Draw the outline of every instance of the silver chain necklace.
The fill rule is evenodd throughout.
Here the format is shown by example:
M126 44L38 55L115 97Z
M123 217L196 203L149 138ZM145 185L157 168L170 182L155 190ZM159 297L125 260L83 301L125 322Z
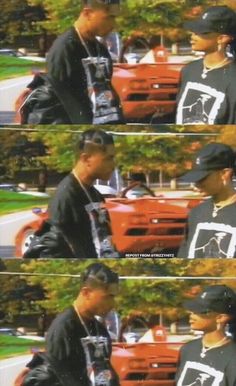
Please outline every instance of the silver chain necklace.
M90 342L94 347L95 348L94 353L95 358L99 358L103 356L103 348L100 347L99 340L99 334L97 326L97 322L95 318L94 319L95 326L96 330L96 340L94 340L89 331L86 324L83 319L80 313L76 304L74 301L73 306L85 331Z
M105 222L106 222L106 217L104 213L104 212L100 206L100 204L96 207L89 192L84 185L76 173L74 169L73 168L72 172L74 176L78 182L82 189L88 199L88 200L92 207L92 210L96 212L98 220L99 223L102 224Z
M203 59L203 70L201 76L204 80L207 77L207 73L215 69L217 69L223 66L229 59L227 56L225 59L224 57L224 60L212 67L208 68L205 66L204 61Z
M97 212L99 222L102 223L104 222L104 215L101 211L100 208L96 208L93 201L91 196L89 192L84 185L76 173L74 169L73 168L72 172L74 176L79 183L83 191L88 199L88 200L91 205L93 210Z
M91 196L88 191L85 187L84 185L77 174L76 173L74 169L73 168L72 173L76 179L79 183L79 184L87 197L89 202L91 203L94 209L97 209L94 207L94 203L91 197Z
M236 194L233 195L227 199L223 201L217 203L213 203L213 208L212 217L216 217L218 215L218 211L227 206L236 202Z
M202 342L202 347L200 355L201 358L205 358L207 352L211 350L212 349L222 346L224 343L224 342L228 340L228 337L226 336L223 338L215 344L209 347L204 346L203 339Z
M100 64L100 59L101 57L100 52L100 48L95 38L95 42L97 50L96 62L93 61L94 57L91 52L88 46L82 36L78 28L75 27L76 30L78 34L80 40L89 58L95 67L96 69L95 77L99 79L100 78L104 76L104 73L102 68Z

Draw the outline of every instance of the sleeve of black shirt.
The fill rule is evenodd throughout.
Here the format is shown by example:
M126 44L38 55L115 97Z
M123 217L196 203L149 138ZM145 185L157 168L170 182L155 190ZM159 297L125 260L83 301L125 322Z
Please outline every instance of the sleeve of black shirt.
M47 344L47 353L50 360L53 366L57 373L59 379L63 386L77 386L80 384L79 363L78 366L78 372L73 371L71 361L73 343L69 331L70 331L69 326L65 324L60 326L57 324L54 329L50 329L46 340Z

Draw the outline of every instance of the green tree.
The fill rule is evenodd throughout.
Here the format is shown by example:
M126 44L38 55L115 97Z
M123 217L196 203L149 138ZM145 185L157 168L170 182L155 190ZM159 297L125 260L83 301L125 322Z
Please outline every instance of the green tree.
M182 259L121 259L108 259L105 263L122 276L120 293L117 299L117 309L122 317L137 314L147 317L151 314L163 313L168 320L175 320L185 313L182 306L184 300L195 295L206 285L220 283L224 283L231 286L236 289L235 277L236 267L236 261L232 260L225 261L213 259L207 259L200 262L195 260L191 261ZM8 260L5 264L8 271L15 272L22 272L21 280L23 277L30 286L40 284L47 295L46 300L35 300L35 303L43 307L51 312L58 312L69 306L78 293L80 284L79 276L89 264L98 260L52 260L42 261L33 260L25 263ZM175 276L180 278L188 275L189 280L175 280ZM19 278L13 276L11 287ZM211 276L214 280L199 278ZM23 273L34 274L25 277ZM214 279L215 276L223 278L221 280ZM6 278L4 285L9 287ZM144 279L149 276L153 277L151 279ZM232 280L225 279L231 277Z
M228 4L236 9L235 0L230 0L215 1L209 0L136 0L122 0L122 12L117 21L117 28L122 34L124 38L139 31L146 35L162 33L174 40L182 38L185 34L182 29L183 20L186 18L192 18L197 16L205 8L210 5L219 4ZM49 31L57 34L70 27L78 16L81 8L81 2L77 0L60 0L60 2L56 2L52 0L27 0L30 5L43 6L48 16L46 21L39 22L39 24ZM67 11L65 15L65 8Z
M4 180L10 178L14 178L17 172L24 170L39 170L39 168L43 166L40 158L46 154L46 149L42 142L43 141L31 140L27 133L24 133L20 131L8 130L1 130L0 137L0 180Z
M29 5L28 0L15 0L7 1L1 0L0 3L1 8L0 23L0 36L1 42L7 44L14 43L16 38L20 35L32 35L38 32L38 27L37 22L41 20L45 19L45 13L39 1L38 5Z
M117 154L116 158L118 167L123 173L140 171L146 173L163 170L170 177L175 177L184 171L196 152L202 146L214 137L208 136L195 136L180 135L176 132L177 135L146 135L148 131L142 130L145 132L143 136L132 135L132 131L129 135L114 135ZM74 158L73 153L74 144L78 138L78 133L74 133L72 127L61 126L60 129L53 130L49 128L39 129L38 132L30 134L31 140L42 140L48 149L48 155L41 160L49 167L61 172L70 170L72 166ZM107 131L115 132L118 127L110 126L106 126ZM80 127L81 131L87 127ZM133 127L134 132L138 128Z

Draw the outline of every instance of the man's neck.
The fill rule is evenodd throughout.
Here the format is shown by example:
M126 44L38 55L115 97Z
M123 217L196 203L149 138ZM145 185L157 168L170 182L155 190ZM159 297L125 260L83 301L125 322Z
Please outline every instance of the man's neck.
M212 197L215 204L222 203L227 201L233 199L236 194L236 192L233 187L234 186L227 186L229 187L225 187L225 189L220 192L216 195Z
M80 184L82 183L84 187L86 187L88 188L93 185L94 181L94 178L89 175L85 172L84 168L82 168L78 166L76 166L72 171L72 173L77 180Z
M85 322L94 319L94 316L90 309L89 311L83 303L83 301L82 303L78 297L73 304L75 311Z
M85 23L79 18L74 24L74 26L79 36L80 35L85 40L95 40L96 38L96 36L93 31L91 31Z
M220 344L222 340L222 344L223 343L225 342L223 340L226 336L224 332L225 331L219 330L214 330L216 331L206 332L204 335L202 339L204 346L208 346L209 347L217 344L218 343Z
M203 60L204 60L204 62L205 66L210 68L218 65L222 64L222 65L227 62L227 59L230 61L230 58L227 58L227 57L225 53L225 52L220 51L218 52L214 52L206 53Z

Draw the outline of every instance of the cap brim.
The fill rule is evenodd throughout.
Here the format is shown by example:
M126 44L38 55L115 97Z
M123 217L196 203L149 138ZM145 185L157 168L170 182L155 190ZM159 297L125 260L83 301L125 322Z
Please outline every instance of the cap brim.
M185 29L193 32L202 34L207 33L214 32L212 28L210 28L208 24L207 24L202 20L192 20L194 21L189 21L184 23L184 27Z
M191 300L184 302L184 308L190 311L197 313L203 313L209 311L209 307L205 306L207 305L205 304L198 299L194 299L196 300Z
M194 183L199 181L203 179L209 175L212 171L207 171L193 170L180 177L179 178L180 181Z

